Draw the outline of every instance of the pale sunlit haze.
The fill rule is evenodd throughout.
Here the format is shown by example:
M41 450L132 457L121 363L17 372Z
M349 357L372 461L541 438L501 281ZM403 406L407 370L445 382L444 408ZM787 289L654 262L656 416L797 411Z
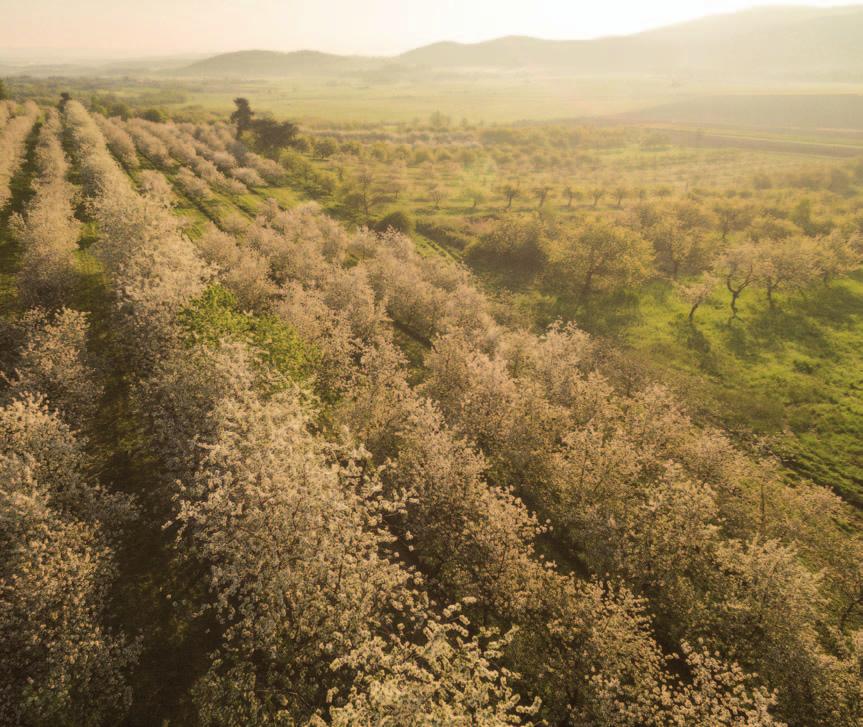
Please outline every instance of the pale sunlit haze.
M585 38L628 33L711 14L737 11L750 5L746 0L669 0L647 4L639 0L609 0L599 3L559 0L320 0L314 2L291 0L151 0L147 2L126 2L114 0L0 0L0 56L36 50L51 54L68 53L123 56L221 51L255 48L282 50L313 49L339 53L392 54L438 40L473 42L513 34L550 38ZM834 5L843 3L809 1L802 5ZM789 1L765 4L790 5Z

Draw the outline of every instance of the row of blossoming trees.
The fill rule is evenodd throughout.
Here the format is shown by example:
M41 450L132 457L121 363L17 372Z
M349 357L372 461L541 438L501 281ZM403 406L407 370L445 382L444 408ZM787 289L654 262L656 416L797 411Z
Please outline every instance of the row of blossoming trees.
M21 315L3 326L4 387L0 399L0 646L0 720L5 724L103 724L122 718L131 701L126 672L137 657L138 644L112 625L108 595L117 577L115 550L122 525L135 515L134 501L104 488L94 476L85 432L90 431L102 388L87 349L88 323L85 313L64 307L74 276L73 253L77 248L78 224L73 215L74 190L66 180L67 164L60 140L61 124L57 111L50 110L40 125L32 157L32 195L21 211L9 219L9 232L21 247L17 284L20 291ZM21 171L26 155L26 141L40 113L35 106L29 105L5 124L0 141L0 166L4 172L1 197L6 201L12 196L8 181Z
M136 147L161 169L192 167L196 178L217 186L238 178L229 158L266 168L218 131L96 120L74 100L63 111L66 138L99 239L94 248L110 290L110 360L123 368L130 421L149 454L146 489L134 500L95 478L84 434L95 429L102 373L92 363L86 316L61 307L74 287L75 192L66 181L59 117L48 111L37 141L35 194L14 226L22 247L21 299L39 307L19 316L0 432L4 489L1 640L10 658L0 672L3 718L12 723L115 724L144 683L134 662L162 629L132 633L111 619L111 587L119 578L113 554L134 518L158 518L174 570L187 580L177 598L177 631L205 621L209 637L188 665L194 684L184 698L185 720L206 725L494 725L538 723L580 725L856 725L861 718L860 543L840 527L849 515L836 496L802 482L789 486L771 463L746 456L719 432L697 427L663 388L617 371L614 357L573 326L554 326L540 336L498 323L493 305L461 270L441 259L420 257L405 236L346 231L311 206L285 212L272 202L245 226L211 227L194 242L182 233L158 173L136 173Z

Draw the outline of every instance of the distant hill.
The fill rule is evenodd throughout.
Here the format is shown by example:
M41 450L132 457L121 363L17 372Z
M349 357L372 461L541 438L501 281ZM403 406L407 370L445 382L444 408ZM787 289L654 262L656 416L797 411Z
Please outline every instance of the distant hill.
M582 40L545 40L518 35L472 44L441 42L412 50L391 59L333 55L308 50L288 53L254 50L222 54L170 71L177 76L268 78L300 74L333 75L356 72L447 71L482 68L492 70L539 69L571 75L636 74L663 75L678 78L762 80L863 81L863 5L828 8L792 7L769 7L710 17L627 36Z
M726 15L713 16L628 36L590 40L554 41L515 36L475 44L437 43L410 51L398 57L400 62L431 68L456 67L478 67L508 69L520 67L546 68L583 74L628 73L657 73L686 77L696 75L824 80L863 79L863 5L829 8L787 7L758 8Z
M266 50L248 50L217 55L171 71L171 75L214 77L229 77L264 78L295 75L299 73L328 75L349 71L359 71L380 66L379 59L356 56L343 56L307 50L286 53Z
M0 58L0 76L28 76L36 78L56 77L93 77L145 75L176 68L181 64L187 64L200 58L197 54L185 54L174 56L161 56L137 58L111 59L59 59L51 61L35 61L29 58Z

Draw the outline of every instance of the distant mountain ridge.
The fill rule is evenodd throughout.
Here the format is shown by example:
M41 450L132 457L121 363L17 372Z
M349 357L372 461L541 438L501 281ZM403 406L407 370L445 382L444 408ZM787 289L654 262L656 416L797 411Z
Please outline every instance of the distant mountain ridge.
M376 67L381 59L358 56L345 56L310 50L303 50L291 52L282 52L263 50L247 50L221 54L201 60L179 69L174 69L174 73L181 74L209 76L233 76L266 77L288 75L298 72L315 72L328 73L347 70L359 70Z
M516 69L541 69L570 74L662 74L682 77L693 76L828 80L863 80L863 5L826 8L773 6L709 17L630 35L586 40L546 40L523 36L510 36L478 43L437 42L390 58L333 55L309 50L286 53L271 51L243 51L218 55L172 71L175 75L268 77L306 73L326 75L348 72L401 69L419 71L449 71L460 68L506 71Z

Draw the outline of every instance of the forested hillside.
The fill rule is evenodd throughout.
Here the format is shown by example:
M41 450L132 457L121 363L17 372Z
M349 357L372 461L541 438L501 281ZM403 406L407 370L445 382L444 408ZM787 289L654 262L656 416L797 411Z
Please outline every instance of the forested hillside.
M0 393L0 722L15 725L734 725L858 726L861 720L863 556L858 511L829 482L813 483L774 454L777 449L702 415L698 401L648 367L634 366L595 311L616 284L636 285L655 264L698 321L718 287L730 295L729 317L759 285L770 305L786 306L785 289L859 288L860 243L853 172L815 177L814 185L847 183L844 208L825 191L814 207L784 193L781 166L756 200L638 193L619 184L569 188L579 214L546 211L554 185L528 203L526 178L500 185L495 211L466 241L440 233L448 186L437 170L448 163L435 147L433 169L418 162L427 216L404 211L416 188L402 183L393 199L379 189L388 143L284 128L290 144L269 143L273 127L110 118L65 97L58 107L0 101L0 298L3 378ZM463 212L491 203L481 183ZM423 138L400 142L411 154L430 153ZM503 169L513 148L492 147ZM481 147L454 143L485 160ZM609 140L597 131L595 155Z

